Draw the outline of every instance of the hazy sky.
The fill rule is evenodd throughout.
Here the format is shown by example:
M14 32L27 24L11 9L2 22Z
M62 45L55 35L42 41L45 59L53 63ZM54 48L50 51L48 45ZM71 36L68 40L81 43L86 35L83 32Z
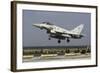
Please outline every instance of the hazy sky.
M90 45L90 44L91 37L90 39L91 32L90 34L91 27L90 29L91 25L91 14L89 13L69 12L64 12L48 11L44 11L28 10L23 10L23 45L24 47L29 46L27 47L36 46L69 46L73 45L71 46L75 45L73 46L77 45L75 46L82 45ZM41 30L38 28L32 26L32 24L38 23L42 23L43 22L50 22L56 25L66 29L69 30L71 30L78 26L78 25L83 24L84 24L84 28L83 29L82 34L84 34L84 37L80 39L70 39L70 42L68 43L67 44L66 40L62 40L60 44L58 44L57 39L51 38L51 40L48 40L48 33L47 35L46 30Z

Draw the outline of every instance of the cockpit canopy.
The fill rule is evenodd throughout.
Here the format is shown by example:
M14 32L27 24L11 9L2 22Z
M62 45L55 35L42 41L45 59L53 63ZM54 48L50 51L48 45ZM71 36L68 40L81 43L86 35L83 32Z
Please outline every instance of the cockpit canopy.
M44 24L51 25L55 25L49 22L41 22Z

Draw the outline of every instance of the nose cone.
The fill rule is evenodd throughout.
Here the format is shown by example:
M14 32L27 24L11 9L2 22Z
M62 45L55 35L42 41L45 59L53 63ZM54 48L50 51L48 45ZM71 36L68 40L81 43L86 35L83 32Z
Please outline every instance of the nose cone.
M37 27L41 27L40 24L33 24L33 26Z

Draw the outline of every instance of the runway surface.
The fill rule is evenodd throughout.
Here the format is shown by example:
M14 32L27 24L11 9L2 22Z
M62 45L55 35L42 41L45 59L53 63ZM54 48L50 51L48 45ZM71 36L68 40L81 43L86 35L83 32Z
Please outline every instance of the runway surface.
M41 62L48 61L61 60L70 60L81 59L79 60L84 59L90 59L91 58L90 54L85 54L87 55L70 55L56 56L47 56L33 57L31 55L30 59L29 57L23 58L23 62Z

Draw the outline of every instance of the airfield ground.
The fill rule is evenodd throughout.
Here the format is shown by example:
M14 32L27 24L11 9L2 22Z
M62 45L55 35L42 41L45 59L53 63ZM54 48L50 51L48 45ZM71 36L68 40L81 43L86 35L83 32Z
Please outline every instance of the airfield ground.
M47 47L49 48L45 47L25 47L23 51L23 62L33 62L48 61L57 60L61 60L68 59L66 60L79 59L90 59L91 57L91 50L89 46L80 46L82 47L78 46L73 46L75 47L58 47L60 48L56 47Z

